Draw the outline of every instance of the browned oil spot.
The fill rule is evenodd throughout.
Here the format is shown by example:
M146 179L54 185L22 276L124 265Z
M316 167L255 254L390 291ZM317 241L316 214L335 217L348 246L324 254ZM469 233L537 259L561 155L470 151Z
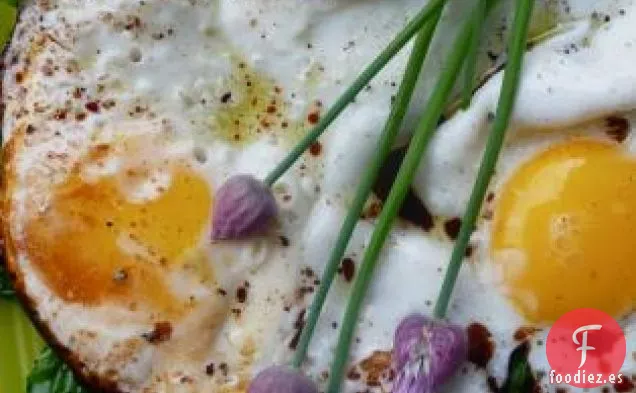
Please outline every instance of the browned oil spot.
M320 142L316 141L312 143L309 148L309 151L312 156L318 156L321 154L322 150L322 145Z
M623 375L622 377L622 381L618 382L613 385L616 392L618 393L622 393L633 392L635 387L634 383L627 376Z
M485 368L492 357L494 353L494 344L491 338L491 334L484 325L477 323L473 323L466 328L469 345L468 360L480 368Z
M364 373L367 386L379 386L382 380L383 374L391 367L392 352L388 351L374 351L370 356L359 363L359 369Z

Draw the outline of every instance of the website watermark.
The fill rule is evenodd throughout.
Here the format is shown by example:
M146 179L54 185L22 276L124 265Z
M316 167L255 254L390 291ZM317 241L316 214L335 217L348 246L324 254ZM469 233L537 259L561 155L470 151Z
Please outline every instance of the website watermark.
M609 384L622 384L625 377L620 372L626 356L626 343L625 336L619 324L609 315L599 310L593 309L578 309L565 314L555 322L549 332L546 345L546 353L551 369L548 378L550 384L558 385L565 384L581 388L591 388Z
M588 384L597 386L609 384L623 384L623 374L610 374L606 375L602 373L588 373L583 370L579 370L574 374L569 374L567 373L563 374L559 373L552 369L549 374L549 384L554 385L568 384L574 386L574 384Z

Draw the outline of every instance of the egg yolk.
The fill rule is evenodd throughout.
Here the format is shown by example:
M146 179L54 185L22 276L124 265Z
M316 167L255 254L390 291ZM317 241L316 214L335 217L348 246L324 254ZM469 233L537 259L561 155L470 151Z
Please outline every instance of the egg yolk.
M615 144L580 139L554 146L538 155L519 168L505 186L497 201L492 237L492 257L503 273L503 286L508 296L529 321L543 323L554 321L567 312L577 308L596 308L618 317L636 304L636 269L634 263L636 255L636 160L625 153Z
M94 182L87 182L77 173L71 174L65 182L53 190L49 207L42 212L34 213L25 226L25 240L30 259L37 268L50 289L65 301L93 305L116 301L133 307L144 304L159 312L174 314L182 308L182 303L175 298L167 282L167 274L181 262L181 257L194 248L201 240L210 217L211 197L208 184L191 170L184 168L173 168L170 183L155 198L141 201L130 201L122 191L120 181L116 176L102 177Z

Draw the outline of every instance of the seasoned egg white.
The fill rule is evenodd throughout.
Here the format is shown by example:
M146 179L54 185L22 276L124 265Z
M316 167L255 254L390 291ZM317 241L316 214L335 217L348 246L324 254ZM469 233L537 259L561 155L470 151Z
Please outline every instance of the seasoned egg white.
M421 1L311 1L93 1L27 2L6 59L3 89L6 193L4 230L17 287L27 297L35 318L55 342L69 350L68 358L79 372L110 392L244 392L252 376L267 365L289 362L313 294L358 180L371 157L404 68L406 52L399 55L358 97L328 132L273 188L282 213L268 236L241 242L211 242L209 235L214 193L229 176L245 172L263 178L338 96L341 91L422 5ZM511 136L492 189L496 199L487 207L497 216L497 197L520 165L554 144L582 136L610 142L605 118L634 108L631 42L636 11L630 1L552 3L538 4L538 25L554 9L566 32L529 53ZM431 313L453 243L443 224L461 215L486 136L489 113L495 110L500 75L496 75L479 90L470 109L456 114L438 130L414 187L438 222L429 233L404 221L397 224L386 244L359 323L344 392L390 390L389 362L393 330L402 317L413 312ZM500 268L490 261L491 222L483 220L473 238L473 253L460 276L448 318L468 328L473 348L470 359L445 392L488 392L493 380L500 387L506 375L508 356L522 342L514 337L518 329L534 326L507 295ZM373 218L361 219L326 303L304 369L319 385L324 383L351 285L374 225ZM420 113L456 27L467 13L463 2L451 2L433 49L401 136L405 142ZM507 5L493 14L482 56L482 69L501 64L502 37L496 33L509 11ZM530 337L530 360L537 373L549 370L542 346L549 324L536 324L541 330ZM623 321L630 345L634 325L629 316ZM629 356L624 372L636 373ZM630 136L618 148L631 151Z

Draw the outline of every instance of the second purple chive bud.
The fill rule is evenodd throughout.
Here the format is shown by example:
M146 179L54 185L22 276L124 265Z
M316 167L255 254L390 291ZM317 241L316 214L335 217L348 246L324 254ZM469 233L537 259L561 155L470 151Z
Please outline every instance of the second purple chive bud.
M212 239L217 240L236 240L264 233L277 214L277 206L276 201L270 189L266 184L250 175L236 175L227 180L217 191L213 214Z
M430 393L435 391L454 375L466 358L467 354L467 339L464 330L460 327L432 320L422 315L415 314L407 317L399 324L394 336L393 365L396 376L393 385L392 393Z
M319 393L318 389L312 381L298 370L293 369L283 366L272 366L262 371L254 378L249 387L248 393Z

